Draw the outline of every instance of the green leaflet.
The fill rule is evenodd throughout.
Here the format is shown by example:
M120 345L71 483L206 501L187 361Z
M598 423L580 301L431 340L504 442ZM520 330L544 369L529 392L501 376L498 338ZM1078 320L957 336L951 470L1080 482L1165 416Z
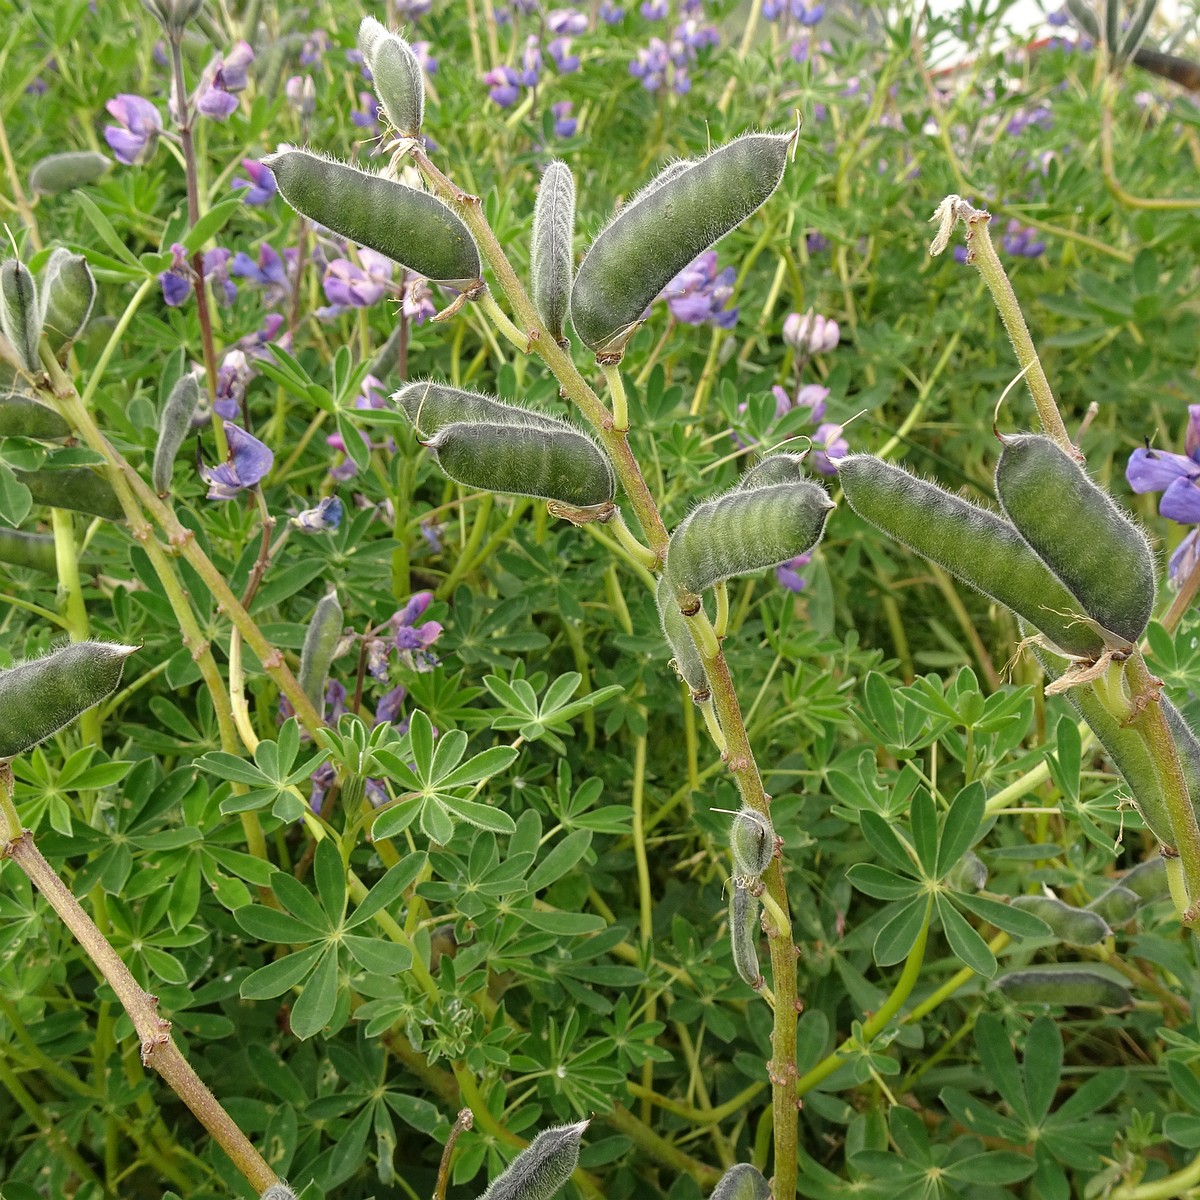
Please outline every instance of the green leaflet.
M29 396L15 392L5 394L0 390L0 437L13 436L44 440L56 440L68 438L71 432L69 424L59 413Z
M52 536L31 533L0 527L0 562L35 570L54 575L57 571L54 541Z

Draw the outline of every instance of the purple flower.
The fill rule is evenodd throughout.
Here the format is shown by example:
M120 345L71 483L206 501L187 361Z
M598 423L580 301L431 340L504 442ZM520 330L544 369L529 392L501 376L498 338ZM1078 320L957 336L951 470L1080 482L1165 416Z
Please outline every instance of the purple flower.
M378 725L384 722L394 723L399 715L407 693L406 689L403 685L399 685L382 695L377 704L374 717L374 724Z
M732 266L717 272L717 254L714 249L703 253L668 283L662 294L667 298L670 311L675 320L685 324L700 325L710 322L720 328L729 329L736 324L738 309L724 307L732 296L733 284L736 274Z
M640 49L636 59L629 63L629 73L640 80L647 91L657 91L664 83L669 62L669 58L666 45L660 38L654 37L646 48Z
M620 23L624 17L624 11L623 7L614 4L609 0L602 0L599 11L599 16L601 20L610 25L614 25Z
M547 15L546 21L548 30L555 36L569 35L575 36L585 33L588 27L588 20L586 15L578 12L572 8L551 10Z
M438 60L430 54L430 42L426 40L410 42L410 46L423 71L427 75L437 74L438 66Z
M1009 223L1002 237L1002 246L1006 253L1016 256L1031 258L1039 257L1045 250L1045 242L1036 241L1037 234L1034 229L1022 227L1018 221L1013 219Z
M170 267L159 274L158 279L162 290L164 301L168 306L176 307L182 304L190 294L192 286L192 272L188 260L186 248L181 243L173 243L171 247L172 263Z
M291 287L289 272L297 263L297 252L293 249L286 250L283 258L266 242L261 242L259 248L257 262L244 252L238 252L230 265L230 273L237 277L244 278L249 282L266 288L268 301L272 304L290 293Z
M1169 580L1174 587L1178 588L1182 580L1187 578L1196 567L1200 559L1200 530L1194 529L1187 534L1173 553L1169 561Z
M297 529L306 532L320 532L338 528L343 515L343 504L337 496L328 496L319 501L314 508L304 510L297 515L291 518L290 524Z
M1046 20L1052 27L1062 27L1070 25L1070 16L1067 8L1065 6L1047 14Z
M300 65L309 66L320 62L330 46L330 38L323 29L316 29L309 34L303 44L299 57Z
M359 108L352 110L350 115L353 123L357 127L369 130L376 135L379 131L378 115L379 111L379 103L373 92L359 92Z
M226 353L218 370L213 408L217 415L225 419L235 418L241 410L248 384L255 376L255 370L250 366L245 352L240 349L233 349Z
M1015 137L1030 127L1049 128L1054 124L1053 111L1046 105L1040 104L1030 108L1020 108L1010 117L1005 127L1005 132Z
M289 104L298 115L304 117L310 116L315 110L315 85L311 75L301 76L297 75L289 78L285 86L285 94Z
M1191 405L1189 409L1189 425L1185 445L1188 451L1187 455L1141 448L1133 451L1126 468L1126 478L1135 493L1163 492L1159 507L1159 515L1181 524L1200 523L1200 419L1200 405Z
M278 313L269 313L264 316L263 326L238 340L237 346L244 351L251 360L268 357L271 353L269 343L275 341L285 319ZM278 337L278 344L286 350L290 350L292 338L291 332L285 332L282 337Z
M444 525L431 518L423 518L419 524L419 531L431 553L437 554L443 551L442 535Z
M821 253L829 249L830 243L828 239L823 235L815 231L806 234L806 247L809 254L814 254Z
M532 34L527 37L522 59L521 82L527 87L536 87L539 81L542 59L539 38Z
M310 807L315 814L321 812L326 794L336 781L337 775L336 770L330 762L324 761L315 769L310 777L311 786L310 799ZM286 698L281 696L280 701L281 714L285 717L292 715L290 703L285 707Z
M484 74L483 81L489 86L489 98L501 108L510 107L517 99L519 95L520 78L513 68L501 65Z
M200 470L201 478L210 486L206 498L225 500L234 498L243 490L257 485L271 470L274 459L272 451L260 441L227 419L223 424L229 451L226 461L213 468L201 465Z
M393 614L390 622L394 629L394 643L402 660L412 669L425 672L437 665L437 660L430 650L444 630L441 624L435 621L420 622L420 619L433 601L432 592L424 591L413 595L402 609Z
M323 280L323 289L329 305L315 310L321 319L331 319L350 309L371 307L391 291L394 262L364 247L358 250L359 265L343 258L334 259L327 264Z
M843 426L839 424L826 423L819 425L813 436L813 445L812 466L821 473L829 477L837 473L832 460L839 459L849 453L849 444L842 435Z
M393 7L398 17L414 20L420 16L426 15L432 10L432 0L394 0Z
M800 593L807 585L807 579L800 573L800 569L810 563L812 559L812 554L804 553L780 565L775 568L777 581L784 588L794 593Z
M549 54L555 65L557 71L564 74L577 71L580 66L579 56L571 53L572 39L568 37L559 37L550 41L547 48Z
M228 266L232 253L228 248L216 247L204 252L202 259L203 270L206 281L212 286L214 294L220 303L227 306L236 298L237 288L228 275Z
M345 703L347 692L345 686L338 681L332 679L328 681L323 708L323 717L328 724L335 724L347 711Z
M135 94L120 94L106 103L106 109L119 124L106 126L103 135L118 161L126 165L136 165L152 157L163 128L161 114L151 102Z
M221 78L221 85L230 92L237 92L244 89L248 82L248 68L255 58L254 50L246 41L238 41L230 52L222 58L216 74Z
M246 188L245 203L254 206L264 206L270 203L277 192L277 186L274 175L266 165L254 159L243 159L242 164L250 179L235 178L232 183L233 188Z
M340 453L341 457L330 469L329 473L331 478L338 482L343 482L353 477L357 472L358 468L356 463L346 450L345 442L339 432L326 437L326 443L332 448ZM358 432L364 443L370 449L374 448L366 432L360 429Z
M574 104L570 101L562 101L551 104L551 110L554 117L554 132L556 137L567 138L574 136L577 130L578 121L570 115Z
M836 322L819 314L815 314L810 310L807 314L790 313L785 319L783 327L783 341L800 353L808 355L832 351L839 344L840 332Z
M644 0L640 7L640 11L643 18L653 21L665 20L668 14L668 5L667 0Z

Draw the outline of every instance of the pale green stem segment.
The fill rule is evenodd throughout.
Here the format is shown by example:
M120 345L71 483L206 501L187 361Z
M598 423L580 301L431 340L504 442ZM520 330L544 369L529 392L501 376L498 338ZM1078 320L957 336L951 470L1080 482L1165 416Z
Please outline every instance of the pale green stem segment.
M727 753L728 745L719 723L711 696L698 705L700 709L708 734L722 757Z
M502 334L518 349L524 353L528 353L530 340L528 336L523 334L499 306L490 291L485 289L477 301L481 308L490 318Z
M627 398L619 364L604 362L599 362L612 396L612 420L614 430L625 434L629 429L629 422Z
M604 523L612 528L620 545L639 563L648 570L652 571L659 565L656 555L637 538L628 527L619 508L614 508L613 513Z
M730 609L727 581L723 580L716 584L714 589L716 600L716 612L713 622L714 632L719 641L727 635L729 623Z

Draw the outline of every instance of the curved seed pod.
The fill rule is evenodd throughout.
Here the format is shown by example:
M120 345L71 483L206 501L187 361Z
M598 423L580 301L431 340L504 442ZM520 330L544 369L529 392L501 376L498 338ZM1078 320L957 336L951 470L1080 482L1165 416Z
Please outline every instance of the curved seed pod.
M1200 741L1181 713L1164 695L1160 695L1159 702L1165 717L1177 750L1184 779L1194 808L1200 813Z
M1023 909L1031 912L1047 924L1056 938L1069 945L1083 946L1096 944L1113 933L1102 916L1094 910L1074 908L1057 898L1043 895L1019 895L1011 901L1012 907Z
M195 374L189 372L180 376L172 388L164 405L159 424L159 431L152 466L152 483L157 493L163 497L170 492L173 467L178 452L191 427L192 419L200 400L199 382Z
M1114 69L1119 66L1120 30L1123 6L1119 0L1104 0L1105 32L1104 42L1109 52L1110 60Z
M819 540L833 502L823 488L812 482L796 482L746 490L737 489L695 508L671 535L664 572L673 588L699 594L723 580L778 565L810 550Z
M480 1200L548 1200L564 1186L577 1165L581 1138L590 1121L586 1120L574 1124L551 1127L542 1131L490 1185Z
M18 481L28 487L35 503L81 512L114 521L124 519L124 511L112 487L104 477L87 467L76 467L59 470L47 469L31 471L13 467L13 473Z
M621 211L626 211L642 201L652 194L673 178L695 165L700 160L692 158L674 159L660 170L658 174L636 191L622 207Z
M64 248L56 248L42 273L39 289L42 327L55 353L82 333L90 316L96 295L96 284L85 256L72 253Z
M55 440L70 437L70 425L59 413L29 396L15 392L5 394L0 393L0 437L16 436L44 440Z
M759 1170L750 1164L736 1164L724 1174L711 1195L711 1200L770 1200L771 1193L769 1183Z
M445 426L425 445L433 452L444 474L467 487L552 500L574 507L586 508L610 503L615 495L616 479L606 454L581 431L482 423L457 423Z
M656 600L663 634L674 656L673 661L675 668L690 689L694 697L706 697L711 691L702 658L689 631L676 599L665 577L660 576L656 590Z
M424 86L420 64L407 41L398 34L391 32L375 18L366 17L361 22L358 33L358 47L371 73L375 90L392 126L401 138L416 138L420 133L424 110Z
M1002 508L1021 535L1098 624L1132 643L1143 634L1153 611L1156 585L1154 557L1144 533L1074 460L1044 435L1005 436L994 480Z
M343 612L335 591L329 591L318 603L307 629L301 653L297 681L319 712L323 710L328 672L343 631L344 620Z
M56 575L57 567L53 536L36 534L0 527L0 562Z
M650 304L672 278L712 244L741 223L766 201L781 181L795 135L745 134L684 167L669 167L670 174L622 209L592 243L576 275L570 302L572 322L583 343L598 354L620 355Z
M296 1200L295 1194L290 1188L283 1184L275 1184L270 1187L261 1195L260 1200Z
M565 163L555 160L550 163L543 175L535 207L531 247L530 272L534 305L547 330L557 341L561 341L570 298L574 263L573 240L575 208L575 185L571 171Z
M1120 48L1120 62L1124 64L1130 60L1137 50L1147 30L1150 21L1156 9L1158 0L1142 0L1142 4L1131 21Z
M946 882L949 889L971 893L981 891L986 884L988 875L987 867L980 858L969 850L955 865L946 876Z
M739 879L759 879L769 866L775 850L775 833L769 820L753 809L744 806L734 817L731 828L730 843L736 874Z
M1074 597L1008 521L993 513L873 456L858 453L837 460L838 476L850 505L859 516L987 596L1007 606L1069 654L1094 659L1104 652L1104 641Z
M9 259L0 264L0 331L15 350L20 365L32 372L40 369L38 343L40 335L40 317L36 285L33 275L23 263L16 259Z
M759 991L763 987L764 979L759 968L757 953L757 945L761 930L759 914L760 904L758 899L745 888L735 884L731 894L729 912L729 926L733 961L739 976L752 990Z
M1133 919L1140 905L1139 896L1127 887L1119 884L1110 888L1092 901L1087 908L1098 914L1112 927L1123 925Z
M1048 964L1028 967L1008 973L994 980L993 985L1001 990L1009 999L1021 1004L1048 1004L1068 1006L1114 1008L1130 1007L1133 1003L1131 994L1120 984L1106 975L1086 970L1074 970L1062 964Z
M745 490L778 484L799 482L810 478L804 467L806 455L781 453L768 456L747 471L740 479L737 486L739 490Z
M8 759L25 752L48 738L115 691L120 682L125 661L138 647L85 640L60 648L39 659L23 662L0 672L0 759Z
M1162 855L1156 855L1133 868L1122 876L1120 882L1122 886L1134 892L1143 903L1154 902L1169 895L1166 862Z
M466 226L446 205L432 195L336 161L285 145L262 160L273 172L280 192L293 208L341 236L376 251L435 282L446 283L467 292L480 284L480 253Z
M37 194L46 195L53 194L91 183L103 176L112 167L112 160L105 154L95 151L76 151L47 155L34 164L29 175L30 190Z
M391 399L404 411L419 434L426 437L435 434L448 424L481 422L575 432L575 427L566 421L534 410L503 402L491 395L453 387L437 381L418 380L407 384L392 395Z

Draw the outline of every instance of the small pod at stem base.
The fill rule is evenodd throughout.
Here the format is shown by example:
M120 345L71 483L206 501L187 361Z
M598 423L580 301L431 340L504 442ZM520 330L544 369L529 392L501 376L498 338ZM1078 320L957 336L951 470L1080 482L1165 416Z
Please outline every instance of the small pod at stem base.
M730 844L737 878L758 880L768 868L775 851L775 834L770 821L751 807L743 807L733 818L730 835Z
M733 961L740 978L755 991L761 991L765 982L759 968L757 946L761 930L759 913L760 903L748 888L740 886L733 879L729 908L729 928Z
M35 280L28 267L18 259L9 259L0 264L0 331L12 346L20 366L32 373L40 369L38 344L41 330L41 316Z

